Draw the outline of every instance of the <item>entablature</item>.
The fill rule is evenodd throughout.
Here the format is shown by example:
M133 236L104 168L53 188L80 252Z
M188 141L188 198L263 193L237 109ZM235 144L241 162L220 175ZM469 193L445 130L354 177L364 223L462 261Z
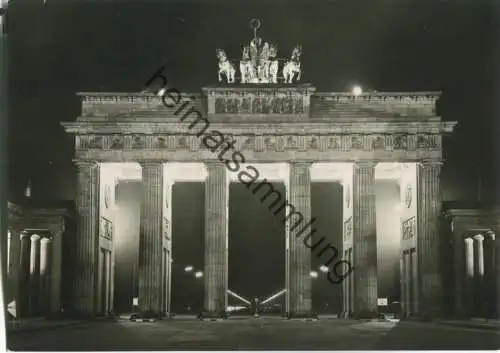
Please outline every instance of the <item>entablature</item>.
M445 214L453 229L459 232L467 232L471 230L489 230L498 231L500 228L500 209L497 208L488 210L480 209L450 209L445 212Z
M196 134L203 129L210 130L217 130L223 133L234 134L256 133L269 134L307 134L311 133L326 134L370 134L374 133L383 134L410 134L423 133L440 134L451 133L457 122L442 122L438 120L418 121L412 121L402 122L391 119L384 121L371 121L366 119L354 121L316 122L299 123L285 122L280 123L272 122L262 123L258 122L229 124L228 123L212 122L202 120L196 121L186 119L184 122L167 122L160 119L149 119L145 121L117 121L113 122L104 120L96 121L62 122L66 132L79 135L92 134Z
M202 92L196 93L187 93L179 92L163 98L151 92L84 92L78 93L82 101L81 117L106 116L113 118L120 118L130 114L161 114L165 116L173 116L175 111L185 102L190 101L185 107L195 109L205 116L236 114L240 116L266 115L270 118L278 118L283 115L292 114L304 118L358 116L414 118L435 116L436 101L440 96L441 92L370 92L357 95L344 92L315 92L315 88L307 83L300 85L263 85L211 86L202 88Z

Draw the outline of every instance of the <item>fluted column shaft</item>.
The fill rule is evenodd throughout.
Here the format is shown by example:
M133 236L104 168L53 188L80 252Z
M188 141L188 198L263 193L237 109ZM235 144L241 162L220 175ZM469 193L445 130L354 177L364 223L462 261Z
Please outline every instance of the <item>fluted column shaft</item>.
M376 235L376 210L375 187L375 163L370 162L354 163L353 178L353 238L354 294L355 298L354 302L353 315L357 317L376 317L378 312L377 299L378 295L377 278L377 258Z
M19 260L20 262L18 274L19 278L18 283L18 290L16 310L17 310L18 317L23 318L29 316L29 294L30 272L30 262L31 240L29 234L23 232L20 236L20 256Z
M41 237L34 233L31 237L30 264L30 314L35 315L39 313L38 306L39 295L40 277L40 243Z
M206 166L208 174L205 186L205 300L204 307L205 315L217 317L225 315L227 303L227 281L228 259L227 253L228 239L228 182L225 165L218 162L207 162Z
M58 230L52 232L53 237L52 238L50 246L50 264L51 268L49 273L50 281L50 288L49 292L50 300L50 316L56 316L60 314L62 306L61 299L62 270L63 247L62 246L64 230Z
M6 302L7 306L13 299L17 298L18 286L20 258L20 232L18 228L14 228L10 230L10 241L9 256L7 265L8 279L6 285Z
M441 209L440 188L440 178L441 162L424 162L417 165L417 193L418 197L417 212L417 249L419 262L418 263L420 278L420 310L419 314L423 316L436 317L440 316L442 304L442 289L441 272L439 266L440 243L439 238Z
M100 169L97 163L90 161L80 161L75 163L77 170L77 191L76 198L77 220L77 232L76 236L73 281L74 285L73 294L73 306L75 313L88 316L96 314L97 293L99 242L99 197Z
M42 238L40 241L40 289L39 302L38 306L41 312L47 315L49 314L50 306L51 277L52 257L52 243L51 239L47 238Z
M288 202L295 208L295 212L300 213L303 217L303 222L297 226L295 225L297 221L296 217L287 217L287 234L289 247L287 260L288 286L288 303L287 314L291 317L303 317L312 315L312 295L310 271L311 267L311 250L304 241L304 237L311 232L310 225L308 229L303 229L304 224L308 224L311 219L311 186L310 163L297 162L290 164L290 170L288 190Z
M139 309L141 313L147 316L161 316L162 252L162 241L163 235L162 231L163 213L163 164L158 162L141 162L142 172L143 193L141 206L140 225L139 256Z

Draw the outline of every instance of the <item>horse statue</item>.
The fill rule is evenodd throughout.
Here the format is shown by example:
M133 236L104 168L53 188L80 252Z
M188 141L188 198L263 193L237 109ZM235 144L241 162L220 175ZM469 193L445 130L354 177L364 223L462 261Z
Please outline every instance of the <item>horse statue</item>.
M250 83L254 80L255 76L255 73L254 68L250 59L250 48L248 45L243 47L242 58L240 61L240 63L241 83Z
M290 84L297 73L295 81L299 81L301 76L300 59L302 49L301 45L297 45L292 51L292 55L290 60L286 62L283 68L283 76L286 83Z
M277 52L278 50L276 45L272 44L269 45L268 66L268 74L269 82L274 84L278 83L277 74L278 76L278 67Z
M228 83L234 83L235 81L235 73L236 71L233 64L229 61L225 52L223 49L217 49L216 51L216 55L218 59L218 67L219 65L218 76L219 82L222 82L222 75L220 74L224 74Z

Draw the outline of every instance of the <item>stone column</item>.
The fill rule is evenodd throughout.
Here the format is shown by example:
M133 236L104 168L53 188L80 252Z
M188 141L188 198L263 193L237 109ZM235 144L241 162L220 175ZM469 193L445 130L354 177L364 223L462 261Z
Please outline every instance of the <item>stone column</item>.
M471 237L467 237L464 241L465 245L465 272L464 289L465 295L464 308L464 312L467 318L471 317L473 311L474 297L474 275L475 277L474 268L474 242Z
M353 317L364 318L372 318L378 316L378 311L377 300L378 296L377 275L376 219L375 178L375 163L371 162L359 162L354 164L353 168L353 235L354 269L353 273L354 277L354 292L355 298L353 312Z
M50 316L57 316L61 314L62 303L61 302L62 267L63 248L62 248L64 229L51 230L52 235L52 239L50 247L50 266L51 266L49 274L50 280L50 304Z
M100 179L99 166L96 162L90 161L79 161L75 163L77 168L77 191L76 198L77 220L77 230L75 246L76 248L74 261L73 284L74 282L73 295L73 307L76 315L92 316L96 314L97 288L99 244L99 185Z
M6 305L13 301L17 297L17 293L18 285L17 287L18 277L17 273L18 271L19 263L20 231L14 228L9 230L9 234L10 242L9 240L8 259L6 264L7 268L6 267L7 274L5 283L6 293Z
M39 301L38 306L41 312L45 315L49 315L50 305L50 286L52 259L52 243L51 239L45 237L40 240L40 290Z
M311 266L311 249L305 245L308 243L303 239L310 233L311 207L311 186L310 163L297 162L295 163L290 163L290 170L287 202L294 207L290 210L287 210L287 221L288 255L287 263L288 271L288 303L287 314L290 318L301 317L312 317L312 292L310 272ZM296 215L292 215L292 211L301 215L303 221L299 223Z
M139 310L144 317L157 317L161 316L162 254L162 249L163 235L162 231L163 215L163 164L160 162L141 162L142 172L143 193L141 206L140 225L139 256Z
M39 313L38 302L39 298L40 276L40 243L41 237L35 233L31 237L30 265L30 315L38 315Z
M30 268L30 259L31 241L29 233L22 232L20 236L20 262L18 274L19 278L18 283L18 288L17 303L16 307L17 313L18 318L23 318L29 316L29 298Z
M10 247L8 265L7 263L8 269L8 274L10 279L14 279L14 282L17 282L17 272L19 267L20 255L20 233L21 233L19 229L14 228L10 231L11 233Z
M465 297L465 283L466 261L466 244L464 240L464 235L465 231L461 227L457 226L457 222L453 219L452 223L454 258L454 290L455 300L454 311L455 317L460 318L465 317L464 303Z
M485 305L485 299L483 290L484 278L484 249L483 245L484 239L484 235L478 234L473 236L474 246L474 272L475 274L473 282L474 284L474 313L479 317L486 317L486 312L484 311Z
M5 247L2 243L2 256L1 254L2 262L2 277L3 279L7 279L9 275L10 271L10 266L9 266L11 254L10 255L11 251L12 235L10 229L8 229L7 232ZM4 286L6 285L7 281L4 281Z
M206 166L208 174L205 186L205 294L204 311L203 316L208 317L225 317L227 304L227 277L228 259L226 251L228 244L228 178L225 165L217 161L218 162L206 162Z
M437 317L441 316L442 300L442 285L441 272L439 266L439 258L441 247L439 234L440 230L441 205L440 184L440 178L441 162L437 161L421 162L417 167L417 244L418 262L420 282L420 306L418 315L429 317Z
M485 274L484 279L485 301L485 309L487 317L492 318L496 317L496 307L497 297L495 293L495 286L497 274L495 266L495 234L491 231L486 232L484 241L483 245L484 253L484 272Z

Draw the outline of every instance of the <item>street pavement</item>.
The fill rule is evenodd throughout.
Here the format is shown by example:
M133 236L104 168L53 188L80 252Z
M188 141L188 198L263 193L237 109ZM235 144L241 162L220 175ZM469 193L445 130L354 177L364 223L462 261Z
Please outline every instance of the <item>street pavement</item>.
M48 350L52 351L71 350L200 350L208 349L229 350L237 349L244 350L264 349L269 350L285 349L290 350L310 350L314 349L333 350L410 349L499 349L500 335L497 331L453 326L435 323L409 322L331 320L307 321L284 320L280 318L239 318L220 321L201 321L190 319L180 319L143 323L124 321L93 321L41 330L10 332L7 337L7 345L10 350Z

